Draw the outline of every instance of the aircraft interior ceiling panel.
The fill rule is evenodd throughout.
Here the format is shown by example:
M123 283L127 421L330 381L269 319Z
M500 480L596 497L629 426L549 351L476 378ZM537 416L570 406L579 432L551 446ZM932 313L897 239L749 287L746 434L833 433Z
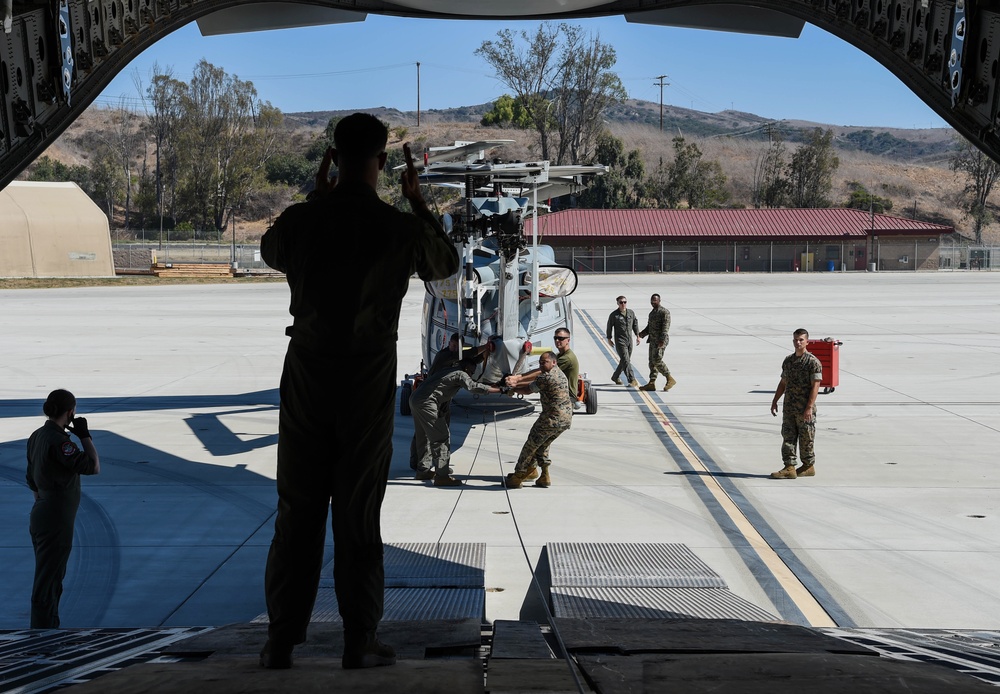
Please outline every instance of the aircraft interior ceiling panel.
M27 58L25 53L24 18L19 16L19 21L14 23L11 33L6 35L8 40L3 55L3 88L6 114L10 128L7 134L13 147L20 138L27 137L33 128L34 112L32 106L34 100L32 96L30 75Z
M20 34L20 22L14 22L12 31L9 35L0 30L0 94L3 98L3 104L0 108L0 153L6 153L10 148L13 138L13 123L11 111L12 103L12 90L11 85L13 77L13 62L12 53L13 47Z
M891 3L886 0L873 0L873 5L870 23L870 29L873 35L880 40L884 40L888 38L889 19L889 14L891 7Z
M1000 61L1000 14L994 12L982 11L976 14L976 21L970 36L975 41L967 47L967 56L971 56L975 63L974 80L967 92L967 99L975 110L987 121L994 122L997 117L997 91L998 61Z
M54 39L50 42L44 32L44 25L39 16L29 16L24 18L24 42L31 87L30 92L34 99L34 113L37 120L44 120L45 111L56 109L57 86L51 77L59 72L53 68L52 61L59 58L59 48Z
M70 34L73 47L74 65L73 83L76 84L78 79L88 71L93 62L89 60L92 53L92 38L90 28L90 16L84 5L75 3L68 3L70 27Z
M889 23L887 37L894 48L904 52L909 43L912 25L912 17L914 0L893 0L888 8L887 15Z
M101 4L102 20L107 32L109 46L120 46L124 41L125 32L124 34L123 12L121 8L121 3L116 0L107 0Z

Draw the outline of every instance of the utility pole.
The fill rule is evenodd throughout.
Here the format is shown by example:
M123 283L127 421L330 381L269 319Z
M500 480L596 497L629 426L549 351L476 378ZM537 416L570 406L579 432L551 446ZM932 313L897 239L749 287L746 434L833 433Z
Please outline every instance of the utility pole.
M420 123L420 64L419 60L416 64L417 88L417 112L416 125L419 129Z
M658 85L660 89L659 116L659 129L661 133L663 130L663 89L665 85L669 87L669 83L664 82L666 75L661 75L656 77L658 81L654 86Z

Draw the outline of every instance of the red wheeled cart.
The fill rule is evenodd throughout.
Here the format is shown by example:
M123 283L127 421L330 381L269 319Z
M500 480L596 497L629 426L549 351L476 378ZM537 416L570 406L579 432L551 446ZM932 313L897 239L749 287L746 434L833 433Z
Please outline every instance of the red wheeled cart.
M823 339L809 339L807 350L818 358L822 366L822 378L820 382L821 393L826 394L832 393L839 384L839 348L842 342L828 337Z

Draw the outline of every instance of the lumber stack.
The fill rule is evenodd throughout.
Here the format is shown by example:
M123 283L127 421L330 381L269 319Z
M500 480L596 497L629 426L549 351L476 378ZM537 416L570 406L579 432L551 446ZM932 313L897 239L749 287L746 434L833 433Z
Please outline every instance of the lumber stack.
M158 277L173 278L199 278L232 277L233 273L230 263L155 263L152 267L152 273Z

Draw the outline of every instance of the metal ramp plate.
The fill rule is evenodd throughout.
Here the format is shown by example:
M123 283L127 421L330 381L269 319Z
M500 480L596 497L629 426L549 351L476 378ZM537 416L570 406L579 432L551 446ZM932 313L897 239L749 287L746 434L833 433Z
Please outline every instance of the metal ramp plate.
M773 615L731 592L723 579L685 545L677 543L552 543L547 546L551 575L551 597L555 616L561 618L689 619L693 618L768 621L776 619Z
M485 543L386 543L384 547L385 587L385 608L383 620L393 621L426 620L483 619L485 608ZM311 622L340 622L334 587L332 560L324 567ZM265 612L254 619L252 623L266 623L268 619Z
M727 588L725 581L685 545L675 543L551 543L547 545L551 572L551 586L556 587L613 587Z
M769 621L777 618L773 615L740 597L727 589L711 588L669 588L587 587L575 588L553 587L550 592L556 617L564 618L669 619L673 620L697 618L706 619L732 619L752 621Z
M480 588L455 588L451 589L431 588L386 588L383 621L405 621L483 619L485 607L485 591ZM338 605L334 589L330 588L320 588L310 622L339 622L340 618Z
M0 691L25 693L51 691L57 686L85 682L103 673L135 663L155 659L162 649L176 642L210 630L205 627L139 629L109 628L42 630L20 630L0 632Z
M485 588L485 561L486 543L406 543L390 544L384 545L385 588L426 587L455 588ZM333 565L332 561L323 568L320 587L333 587Z
M886 657L897 660L931 662L946 666L996 686L1000 685L1000 631L990 630L851 628L830 627L817 629L822 633L871 649Z

